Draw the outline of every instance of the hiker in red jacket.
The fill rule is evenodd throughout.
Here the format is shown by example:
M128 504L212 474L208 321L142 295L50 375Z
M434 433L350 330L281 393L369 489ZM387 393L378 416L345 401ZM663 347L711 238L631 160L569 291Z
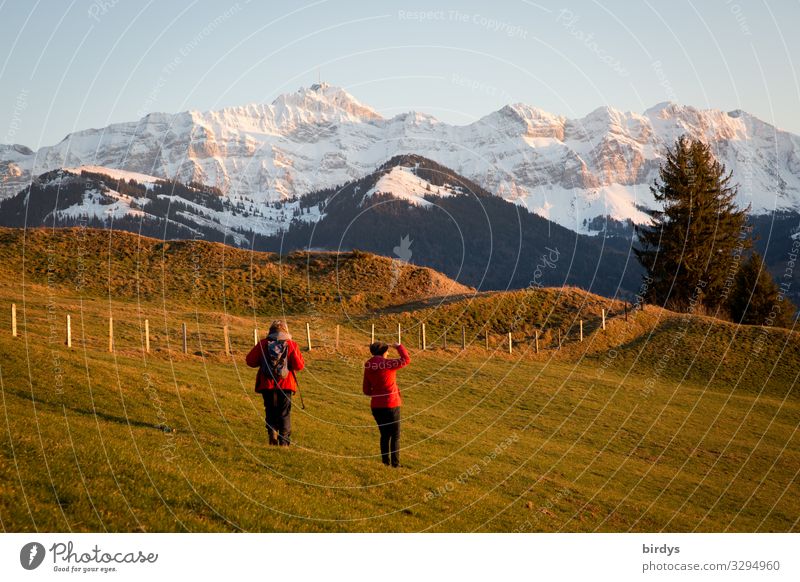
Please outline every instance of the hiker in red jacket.
M292 341L286 321L276 320L271 324L267 337L254 346L246 357L246 362L249 367L259 368L256 378L255 391L263 396L265 411L265 419L270 445L290 446L291 432L291 415L292 396L298 389L296 373L304 369L304 361L297 343Z
M410 357L405 347L398 343L393 346L397 351L400 357L396 359L388 359L384 357L389 347L386 343L376 342L369 346L372 356L365 364L362 390L364 394L371 397L371 410L380 430L380 444L382 463L394 467L399 467L400 415L400 409L402 402L399 389L396 382L396 371L410 364Z

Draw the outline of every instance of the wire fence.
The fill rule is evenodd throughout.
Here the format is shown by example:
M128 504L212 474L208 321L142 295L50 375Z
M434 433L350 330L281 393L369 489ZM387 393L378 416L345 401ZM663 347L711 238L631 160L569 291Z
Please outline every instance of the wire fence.
M604 333L610 319L623 319L627 322L632 311L626 303L623 310L612 316L603 308L598 319L590 320L576 317L565 326L534 326L533 332L509 331L502 334L490 331L489 321L480 329L455 322L437 326L432 330L425 321L404 328L400 322L390 327L386 322L370 323L362 327L304 321L301 327L303 336L294 338L306 351L360 349L378 340L388 343L404 343L421 351L482 349L495 352L499 349L510 354L522 347L536 354L550 350L559 350L567 344L583 343L592 333ZM230 356L247 351L266 337L266 330L253 326L251 336L242 325L214 324L196 321L190 324L162 319L153 322L148 318L139 318L133 322L116 319L111 314L99 326L105 327L104 340L97 336L98 322L91 326L80 316L80 333L76 335L73 314L64 314L63 330L53 329L56 324L48 312L50 327L50 342L55 337L63 337L63 345L70 349L80 346L86 349L104 350L110 353L116 352L122 347L127 350L141 350L148 354L164 351L200 356L216 354ZM20 337L16 303L11 303L11 337ZM589 330L585 324L591 322L595 329Z

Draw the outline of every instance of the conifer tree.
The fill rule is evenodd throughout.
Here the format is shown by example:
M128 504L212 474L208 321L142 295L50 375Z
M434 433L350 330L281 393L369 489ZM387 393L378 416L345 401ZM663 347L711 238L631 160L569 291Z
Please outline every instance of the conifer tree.
M737 186L732 183L732 176L714 157L709 147L701 141L681 136L667 152L651 191L662 208L650 211L651 224L636 227L640 247L633 250L646 271L644 296L648 300L679 311L701 306L712 312L720 308L724 300L723 287L734 253L750 246L746 217L748 209L739 209L735 201Z
M784 327L791 327L796 307L789 298L781 295L778 285L767 271L762 258L758 253L754 253L742 265L736 273L728 304L731 317L734 322L751 325L772 325Z

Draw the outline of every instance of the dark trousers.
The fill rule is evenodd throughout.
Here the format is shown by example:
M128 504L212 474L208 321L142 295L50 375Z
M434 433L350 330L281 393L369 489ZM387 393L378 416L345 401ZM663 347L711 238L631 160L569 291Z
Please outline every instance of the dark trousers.
M399 466L400 432L400 407L393 408L373 408L372 413L378 425L380 433L380 445L382 461L385 465Z
M290 445L291 429L291 420L292 392L278 389L272 389L262 392L265 410L265 422L268 433L270 444L286 446Z

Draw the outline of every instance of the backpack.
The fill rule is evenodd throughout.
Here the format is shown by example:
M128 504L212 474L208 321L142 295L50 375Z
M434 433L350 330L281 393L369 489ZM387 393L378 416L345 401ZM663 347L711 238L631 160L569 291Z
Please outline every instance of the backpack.
M285 341L275 340L269 340L265 349L262 348L262 354L260 368L261 373L265 378L274 380L276 387L280 380L284 379L289 376L288 359L288 345Z

